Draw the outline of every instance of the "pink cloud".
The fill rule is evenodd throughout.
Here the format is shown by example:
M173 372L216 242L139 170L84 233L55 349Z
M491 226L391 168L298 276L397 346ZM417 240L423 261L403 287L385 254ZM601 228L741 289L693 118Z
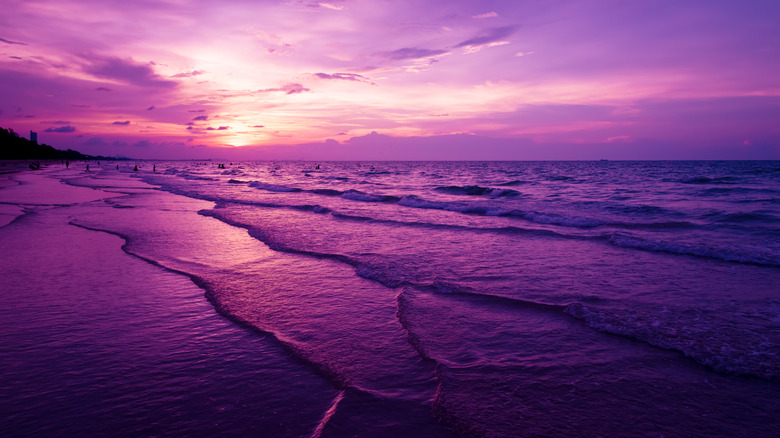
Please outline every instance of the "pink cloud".
M155 73L149 64L140 64L130 59L123 59L116 57L107 57L91 55L85 55L81 57L88 63L83 66L84 71L96 77L119 81L131 85L143 87L157 87L166 88L176 86L176 82L164 79Z

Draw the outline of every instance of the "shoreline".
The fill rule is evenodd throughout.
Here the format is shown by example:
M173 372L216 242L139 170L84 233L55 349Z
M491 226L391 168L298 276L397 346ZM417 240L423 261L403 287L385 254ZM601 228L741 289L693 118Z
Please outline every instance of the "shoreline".
M179 273L121 249L128 243L119 235L74 225L69 217L97 210L106 199L121 198L124 194L73 186L51 178L55 175L37 172L33 174L18 173L18 186L0 188L0 203L16 206L21 212L0 229L7 295L1 318L2 362L9 365L4 371L0 390L9 395L8 417L0 421L0 428L13 435L85 434L104 437L119 431L125 434L203 434L212 429L214 434L258 433L275 430L277 435L307 435L317 428L339 391L292 361L275 343L230 321L216 311L192 276ZM121 411L143 413L141 417L122 418ZM275 400L279 411L272 412L267 399ZM228 429L218 426L218 417L228 421ZM246 384L265 390L246 392ZM288 407L308 406L293 414ZM310 390L283 390L308 385ZM221 414L227 407L233 413L229 418Z

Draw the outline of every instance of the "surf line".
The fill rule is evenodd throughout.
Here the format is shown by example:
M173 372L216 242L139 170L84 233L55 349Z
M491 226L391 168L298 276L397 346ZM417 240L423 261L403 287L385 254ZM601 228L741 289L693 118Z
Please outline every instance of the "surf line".
M131 256L139 259L166 271L187 277L192 281L194 285L203 290L206 298L212 305L218 314L241 327L248 329L263 336L268 336L282 348L291 359L309 368L318 376L333 385L334 389L342 391L350 389L361 392L369 392L350 384L347 379L324 364L317 363L308 359L302 350L291 343L285 341L275 332L262 329L241 318L231 314L223 308L206 280L194 274L167 266L157 261L135 253L129 250L127 246L130 241L129 237L121 233L80 224L76 220L72 220L67 224L90 231L107 233L118 237L125 242L121 247L122 251Z

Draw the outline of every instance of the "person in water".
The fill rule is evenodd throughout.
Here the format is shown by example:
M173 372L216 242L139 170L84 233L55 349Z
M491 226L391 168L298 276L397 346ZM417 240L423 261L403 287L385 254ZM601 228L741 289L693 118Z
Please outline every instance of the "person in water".
M135 172L139 171L138 170L138 166L136 164L133 170Z
M67 161L65 162L66 168L66 169L69 168L69 161Z
M156 165L157 164L153 165L153 172L156 172Z

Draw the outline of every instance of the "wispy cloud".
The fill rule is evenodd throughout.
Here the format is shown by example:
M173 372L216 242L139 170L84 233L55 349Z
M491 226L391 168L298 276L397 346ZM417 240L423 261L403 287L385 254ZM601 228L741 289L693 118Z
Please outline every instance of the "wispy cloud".
M126 126L130 124L130 121L128 120L124 121L116 121L111 124L116 125L121 125Z
M454 46L456 48L460 48L464 49L464 53L473 53L478 51L485 47L508 44L504 39L513 34L517 28L516 26L506 26L504 27L492 28L485 31L481 34L477 36L464 41Z
M0 42L1 42L12 45L28 45L25 43L19 42L6 39L2 38L0 38Z
M316 73L312 75L320 79L331 80L340 80L360 82L374 84L368 78L362 75L353 73L334 73L330 74L324 73Z
M384 56L392 60L407 60L428 58L443 55L450 53L446 50L440 49L436 49L410 48L408 47L395 50L395 51L385 53Z
M305 88L302 84L296 83L290 83L284 85L280 87L257 90L258 93L279 92L283 92L288 95L301 93L311 91L309 88Z
M497 17L500 15L499 14L493 11L481 14L472 16L472 18L478 19L493 18Z
M318 6L329 9L334 10L339 10L339 11L344 9L344 6L331 4L332 3L328 3L320 2L322 3L318 3Z
M202 70L192 70L194 71L180 73L172 76L172 77L177 78L183 78L192 77L204 74L206 72Z

